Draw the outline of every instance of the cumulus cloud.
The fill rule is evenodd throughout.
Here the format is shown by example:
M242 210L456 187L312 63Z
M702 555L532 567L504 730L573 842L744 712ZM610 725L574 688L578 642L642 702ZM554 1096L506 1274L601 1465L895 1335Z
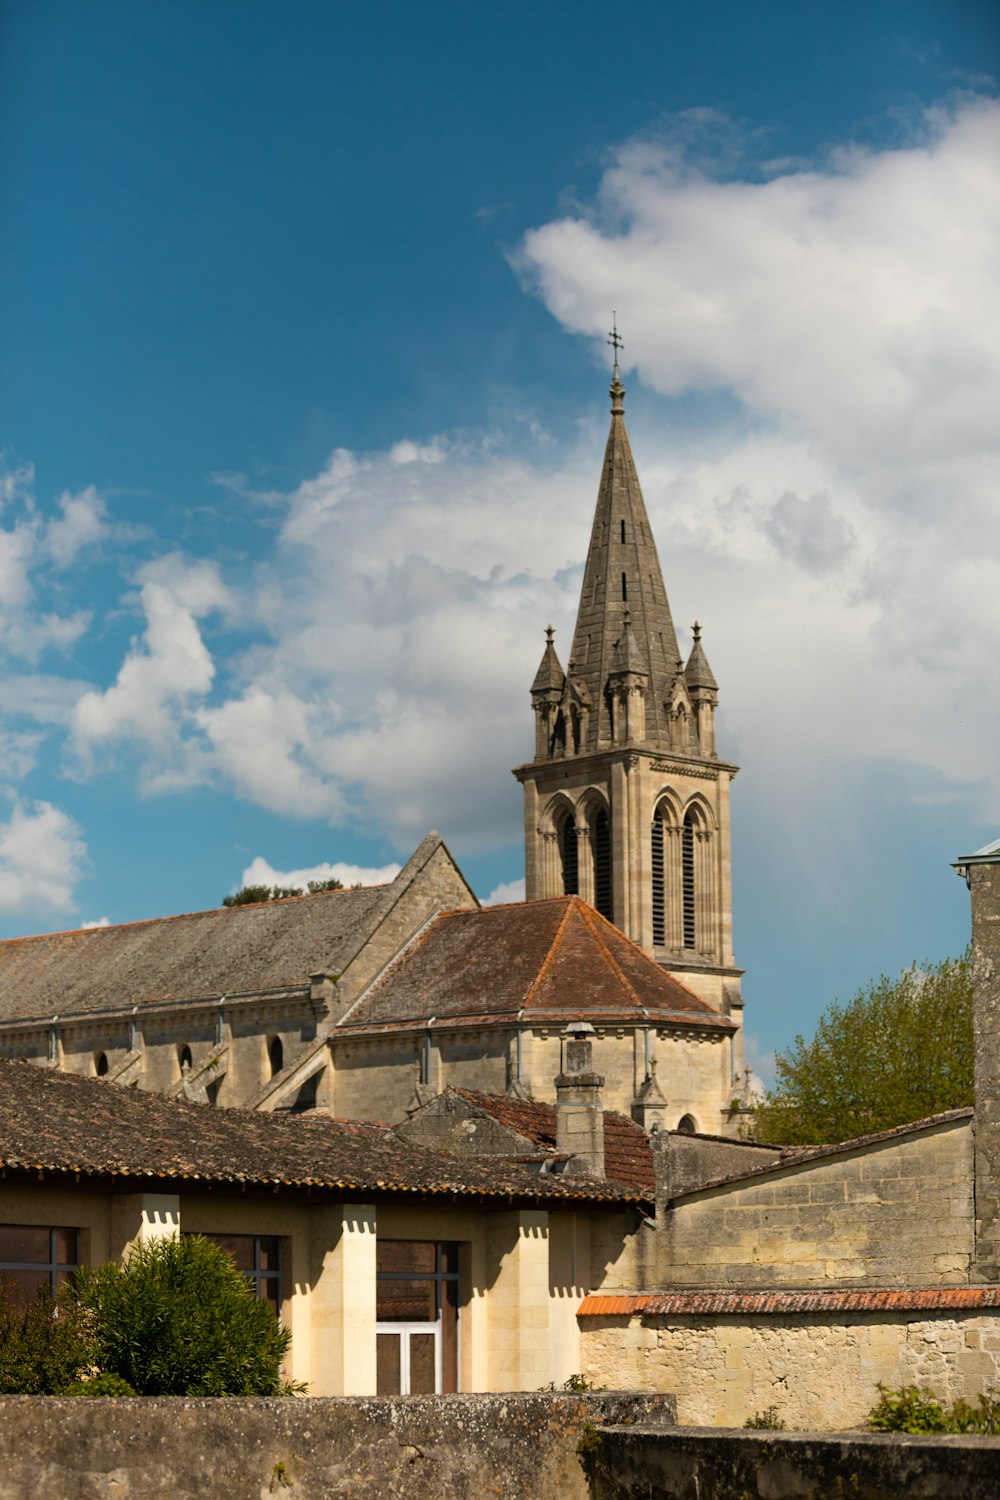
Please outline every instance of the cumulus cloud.
M41 801L33 803L15 803L8 820L0 823L0 912L17 913L40 908L64 910L72 908L75 888L84 870L87 853L80 829L65 812L48 802Z
M610 305L616 306L631 363L644 383L667 396L694 390L726 392L742 407L742 431L728 421L670 449L654 435L638 452L657 535L668 542L667 580L679 618L709 618L708 650L723 687L723 715L749 757L829 751L906 760L968 790L983 817L1000 817L1000 775L993 750L1000 732L993 666L1000 653L1000 556L995 478L1000 447L1000 279L995 251L1000 231L1000 103L971 97L927 115L912 143L891 150L845 149L812 164L767 165L734 178L732 140L713 156L699 122L682 121L618 149L592 204L527 234L517 260L523 274L566 328L603 340ZM803 784L804 798L816 805L817 786Z
M382 885L391 882L402 868L397 862L378 867L365 867L343 862L323 862L312 866L289 870L276 870L263 856L256 856L244 870L240 885L262 885L307 888L310 881L323 881L336 878L346 887Z
M152 788L175 788L202 779L199 747L185 735L186 723L194 717L215 676L215 665L199 630L199 620L211 612L230 608L231 598L214 564L202 561L189 564L174 553L144 567L140 577L140 598L145 621L144 635L131 646L113 684L104 691L87 691L76 702L72 715L73 743L84 765L90 766L100 745L137 741L153 753L145 771Z
M60 569L68 567L85 547L95 545L107 535L106 506L92 485L77 494L65 493L59 497L60 516L49 521L45 531L45 544L54 563Z

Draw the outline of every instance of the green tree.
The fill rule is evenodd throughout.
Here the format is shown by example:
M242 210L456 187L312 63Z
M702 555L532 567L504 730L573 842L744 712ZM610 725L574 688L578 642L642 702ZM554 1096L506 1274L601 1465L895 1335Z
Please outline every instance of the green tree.
M280 1366L290 1342L290 1332L279 1326L271 1306L255 1296L253 1288L222 1249L200 1236L187 1235L139 1243L123 1263L110 1262L92 1271L78 1271L74 1294L80 1306L91 1313L96 1343L96 1364L101 1372L117 1375L140 1395L234 1396L273 1395L286 1390Z
M961 957L907 969L895 980L883 976L845 1004L834 1003L822 1014L811 1042L798 1035L791 1049L776 1056L776 1085L757 1109L753 1135L759 1140L782 1144L831 1143L886 1129L973 1102L972 984L968 951Z
M305 895L306 888L290 886L246 885L236 892L224 897L222 905L229 908L248 904L258 904ZM326 891L343 889L343 883L335 877L323 880L310 880L307 887L309 894L315 894Z

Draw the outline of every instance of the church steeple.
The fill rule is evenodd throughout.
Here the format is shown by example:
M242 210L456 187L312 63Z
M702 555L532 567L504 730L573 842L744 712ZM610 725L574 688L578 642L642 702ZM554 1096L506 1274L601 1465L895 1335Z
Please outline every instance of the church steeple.
M611 387L612 413L585 570L572 651L578 677L585 682L594 708L585 727L583 750L591 753L613 745L612 705L608 687L618 644L624 633L626 614L648 675L644 740L654 744L668 744L669 736L666 707L677 672L678 645L658 557L624 421L624 391L616 361Z
M616 352L610 390L611 419L586 562L576 626L565 673L554 650L551 630L531 694L536 720L535 759L515 772L524 787L527 898L579 893L707 1001L734 1015L739 1009L739 970L735 968L731 932L729 785L737 768L719 759L715 749L716 684L696 626L688 663L681 656L659 561L625 425L624 391L617 359L621 344L616 325L609 340Z

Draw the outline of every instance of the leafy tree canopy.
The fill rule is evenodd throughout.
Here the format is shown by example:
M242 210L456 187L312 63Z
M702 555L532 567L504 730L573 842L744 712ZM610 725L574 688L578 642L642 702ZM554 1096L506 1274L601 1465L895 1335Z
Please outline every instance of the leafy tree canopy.
M307 887L291 887L259 885L246 885L235 893L225 896L222 903L223 907L233 907L249 904L256 904L304 895L306 891L310 894L343 889L343 883L334 877L324 880L309 880Z
M782 1144L832 1143L889 1128L973 1102L973 1040L970 956L967 951L962 957L907 969L895 979L880 977L846 1004L834 1003L823 1013L811 1042L798 1035L791 1049L776 1056L776 1085L757 1109L753 1134L758 1140Z

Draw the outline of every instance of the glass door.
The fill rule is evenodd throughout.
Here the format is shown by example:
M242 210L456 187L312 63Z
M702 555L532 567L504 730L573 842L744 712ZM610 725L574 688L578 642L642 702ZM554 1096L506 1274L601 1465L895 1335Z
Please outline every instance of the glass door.
M453 1391L458 1389L457 1342L458 1245L444 1242L377 1241L376 1318L378 1394L411 1394Z

